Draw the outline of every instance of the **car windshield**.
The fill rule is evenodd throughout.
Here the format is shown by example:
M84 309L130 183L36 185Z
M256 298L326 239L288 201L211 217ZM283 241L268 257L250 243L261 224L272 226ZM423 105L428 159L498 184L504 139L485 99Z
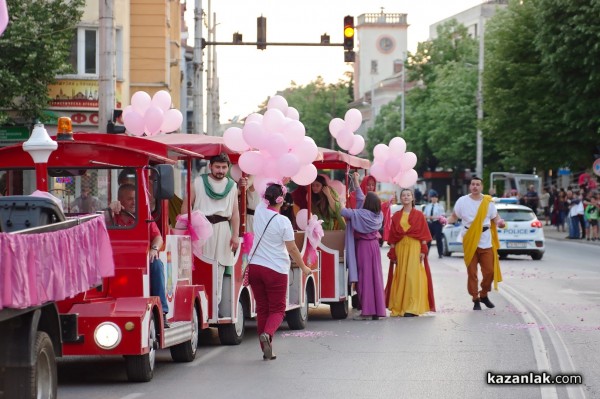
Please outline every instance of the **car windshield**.
M500 215L506 222L511 221L515 222L524 221L530 221L535 219L535 214L531 211L520 209L503 209L498 211Z

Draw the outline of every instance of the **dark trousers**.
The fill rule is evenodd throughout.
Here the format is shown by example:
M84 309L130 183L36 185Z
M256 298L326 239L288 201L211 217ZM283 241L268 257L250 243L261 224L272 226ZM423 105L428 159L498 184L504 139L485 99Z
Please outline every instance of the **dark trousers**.
M442 224L438 221L434 221L428 223L429 230L431 234L432 238L436 240L438 255L442 256L443 252L442 229L443 228ZM431 240L427 243L429 251L431 245Z

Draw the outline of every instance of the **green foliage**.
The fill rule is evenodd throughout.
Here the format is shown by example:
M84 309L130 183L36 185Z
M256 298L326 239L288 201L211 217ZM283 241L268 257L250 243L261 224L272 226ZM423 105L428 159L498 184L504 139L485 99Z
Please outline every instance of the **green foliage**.
M408 56L407 75L409 80L416 83L413 88L406 93L405 112L405 132L400 132L401 106L401 97L383 107L377 117L374 127L369 130L367 147L370 154L377 143L387 143L394 137L401 136L407 141L407 150L417 153L418 159L417 170L421 172L427 169L434 170L439 166L446 168L473 168L475 161L476 122L477 56L477 41L469 37L465 27L452 20L438 28L438 38L430 42L419 43L416 53Z
M42 112L48 103L47 86L55 81L55 75L70 71L70 66L67 62L74 30L81 17L85 0L7 0L10 21L6 30L0 38L0 104L0 109L15 110L19 118L30 120L42 117ZM8 117L5 111L0 111L0 123L6 122Z
M556 168L567 165L577 170L591 165L591 150L598 139L600 96L600 77L598 70L600 29L596 21L584 16L599 15L600 8L595 1L533 0L525 2L515 1L488 23L486 34L486 67L484 76L485 120L485 137L495 140L497 147L501 154L501 164L504 169L521 171Z
M289 106L296 108L300 115L300 120L304 125L306 129L306 134L315 140L316 144L321 147L332 148L333 139L329 132L329 122L334 118L339 118L344 119L345 113L349 109L351 84L352 83L348 75L346 80L341 80L335 84L328 84L324 83L323 78L319 76L315 80L304 86L299 86L292 82L290 87L280 93L287 101ZM262 110L266 109L266 102L261 105Z

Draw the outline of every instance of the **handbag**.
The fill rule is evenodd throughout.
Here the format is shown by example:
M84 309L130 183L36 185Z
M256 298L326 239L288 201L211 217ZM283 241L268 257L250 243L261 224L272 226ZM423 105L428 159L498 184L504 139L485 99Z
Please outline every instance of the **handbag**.
M245 287L249 286L248 266L249 266L254 255L269 225L275 216L279 215L278 214L274 214L269 220L263 231L262 235L260 237L248 262L248 265L244 268L243 275L243 280L242 285Z

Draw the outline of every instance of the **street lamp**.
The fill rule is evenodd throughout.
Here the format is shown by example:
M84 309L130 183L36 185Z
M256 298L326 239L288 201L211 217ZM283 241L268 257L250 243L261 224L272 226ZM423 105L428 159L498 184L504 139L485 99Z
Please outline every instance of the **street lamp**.
M37 190L44 191L48 191L47 172L47 163L50 155L58 146L57 142L51 139L42 123L36 123L29 140L23 143L22 147L24 151L29 153L35 163L36 173L36 182Z

